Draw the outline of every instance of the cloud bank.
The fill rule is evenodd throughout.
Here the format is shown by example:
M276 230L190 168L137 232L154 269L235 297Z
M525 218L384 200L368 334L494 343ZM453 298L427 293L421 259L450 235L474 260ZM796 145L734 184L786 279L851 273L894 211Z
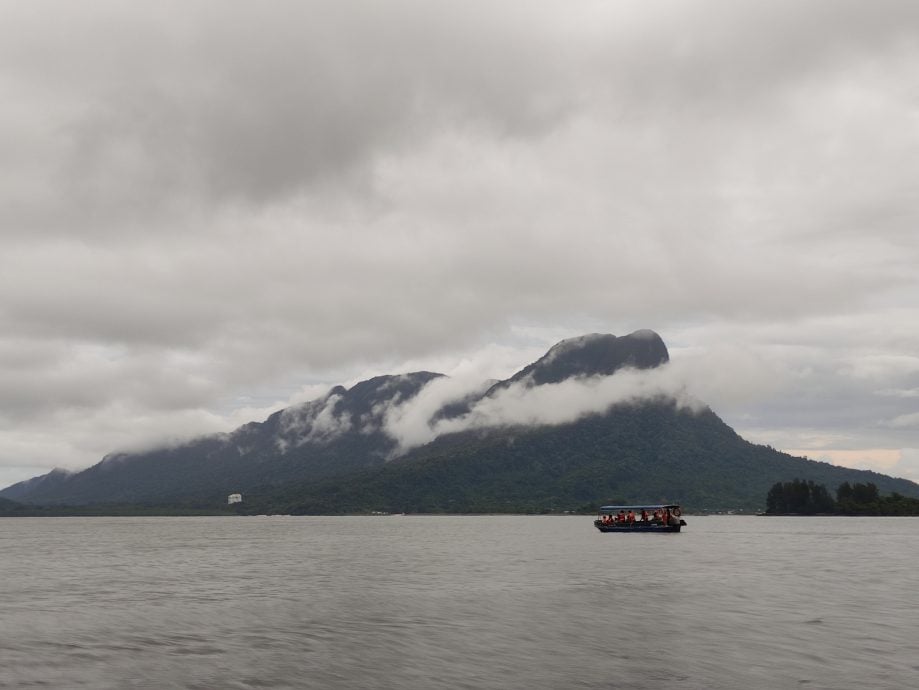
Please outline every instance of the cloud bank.
M416 396L406 401L399 401L379 411L384 419L383 430L397 441L399 453L430 442L440 435L490 427L557 425L569 424L587 415L605 413L612 405L660 399L672 400L678 407L700 412L706 406L687 392L686 383L677 369L667 364L651 370L622 369L610 376L570 378L560 382L534 386L525 379L480 398L462 415L444 417L438 414L446 404L461 401L486 389L484 385L471 389L462 382L440 379L431 382Z

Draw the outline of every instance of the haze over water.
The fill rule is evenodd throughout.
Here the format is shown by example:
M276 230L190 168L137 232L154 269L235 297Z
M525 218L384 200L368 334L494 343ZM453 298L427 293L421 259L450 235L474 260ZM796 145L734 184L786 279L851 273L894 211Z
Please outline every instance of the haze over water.
M687 516L685 532L675 535L598 534L588 517L483 516L479 517L390 516L322 518L28 518L0 520L0 688L635 688L913 688L919 675L919 538L916 518L776 518Z

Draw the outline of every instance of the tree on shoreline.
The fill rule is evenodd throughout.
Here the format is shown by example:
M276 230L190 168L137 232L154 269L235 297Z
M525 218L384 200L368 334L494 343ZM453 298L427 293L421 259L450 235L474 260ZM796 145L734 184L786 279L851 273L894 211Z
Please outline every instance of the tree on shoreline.
M790 482L778 482L772 486L767 495L766 506L766 514L794 514L805 515L826 514L849 515L901 516L919 515L919 499L908 498L894 492L889 496L881 496L876 485L870 482L850 484L846 481L838 487L836 501L831 497L825 486L816 484L812 481L794 480Z
M778 482L772 487L767 495L767 513L788 513L814 515L813 514L832 512L836 505L825 486L816 484L812 481L807 481L796 479L791 482Z

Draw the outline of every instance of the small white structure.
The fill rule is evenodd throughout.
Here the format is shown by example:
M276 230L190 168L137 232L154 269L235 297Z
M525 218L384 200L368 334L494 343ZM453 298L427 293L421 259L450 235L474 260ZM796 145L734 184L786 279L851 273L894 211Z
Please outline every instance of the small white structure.
M229 495L228 496L227 503L230 504L242 503L242 495L239 493L234 493Z

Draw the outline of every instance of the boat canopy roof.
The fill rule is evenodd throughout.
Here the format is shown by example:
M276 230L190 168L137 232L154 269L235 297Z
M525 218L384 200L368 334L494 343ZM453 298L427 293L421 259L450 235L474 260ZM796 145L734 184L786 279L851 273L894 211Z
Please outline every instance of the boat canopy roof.
M623 505L613 505L601 506L599 510L600 513L604 513L617 512L621 510L625 511L632 510L657 510L679 508L679 504L669 503L671 504L645 504Z

